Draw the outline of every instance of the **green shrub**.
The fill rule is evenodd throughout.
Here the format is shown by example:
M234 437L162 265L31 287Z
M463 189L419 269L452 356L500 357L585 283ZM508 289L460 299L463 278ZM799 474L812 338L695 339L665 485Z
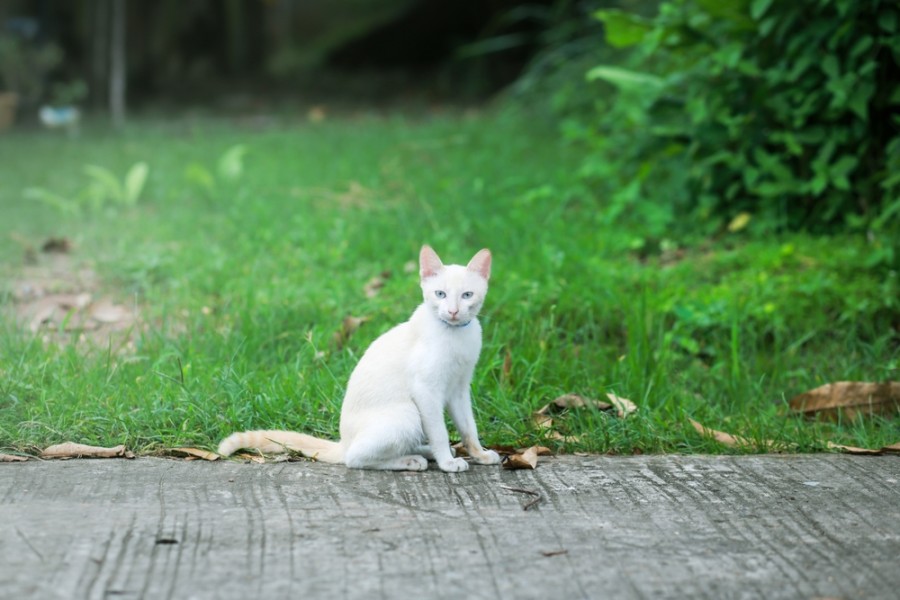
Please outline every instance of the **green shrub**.
M900 5L894 1L870 0L752 0L674 0L661 4L657 16L649 20L620 10L597 11L596 15L605 25L608 45L630 50L623 64L597 66L587 73L598 102L594 122L570 124L569 132L590 144L592 150L581 175L606 195L605 210L607 219L631 221L649 235L662 236L674 228L711 233L722 230L737 216L760 234L787 228L824 232L846 227L868 228L882 244L883 258L893 261L900 200Z

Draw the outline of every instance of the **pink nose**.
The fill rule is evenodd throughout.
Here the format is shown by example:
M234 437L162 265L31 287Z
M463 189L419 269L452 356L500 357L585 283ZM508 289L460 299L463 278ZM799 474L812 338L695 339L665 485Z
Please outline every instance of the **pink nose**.
M457 308L457 310L453 311L455 310L448 311L452 318L456 318L457 315L459 311Z

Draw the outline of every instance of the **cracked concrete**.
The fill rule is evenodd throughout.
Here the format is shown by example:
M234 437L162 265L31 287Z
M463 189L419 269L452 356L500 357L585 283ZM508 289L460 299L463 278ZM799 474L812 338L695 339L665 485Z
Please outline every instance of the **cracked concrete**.
M896 457L802 456L705 457L701 456L567 457L543 460L536 471L504 471L495 467L475 467L461 474L363 472L330 465L303 463L256 464L187 462L161 459L55 461L0 464L0 596L7 598L392 598L516 599L539 598L896 598L900 583L900 460ZM517 490L536 491L541 500L527 511L521 508L537 497Z

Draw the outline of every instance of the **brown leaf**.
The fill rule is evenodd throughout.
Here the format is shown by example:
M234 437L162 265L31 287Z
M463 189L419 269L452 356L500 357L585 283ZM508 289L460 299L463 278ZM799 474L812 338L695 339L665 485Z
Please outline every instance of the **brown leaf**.
M209 461L214 461L219 459L221 456L213 452L191 447L170 448L167 452L180 455L185 455L188 457L198 458Z
M334 334L334 342L338 349L342 348L353 334L361 325L370 320L370 317L362 317L346 316L342 322L341 329Z
M824 385L798 395L788 401L792 411L801 413L807 416L816 416L833 420L841 413L847 418L852 419L859 415L893 415L900 412L900 382L873 383L869 382L837 382Z
M893 444L886 446L881 449L884 453L893 454L900 454L900 442L898 442Z
M624 418L630 414L637 411L637 405L629 399L619 397L611 393L607 393L607 397L615 408L618 418Z
M260 454L240 453L234 455L235 457L257 463L262 464L266 463L266 458Z
M761 447L770 450L776 450L784 448L784 444L780 444L772 440L764 440L758 442L739 436L732 435L724 432L708 428L693 419L689 420L697 432L704 436L711 437L721 444L731 447Z
M859 455L877 455L882 454L882 449L870 449L837 444L829 441L826 446L831 449L835 449L848 454Z
M116 323L130 318L130 313L124 306L115 304L110 300L105 298L99 300L91 305L88 311L91 317L95 320L101 323Z
M5 454L0 454L0 462L24 462L29 460L29 457L25 456Z
M718 442L730 447L746 446L750 444L746 439L723 432L707 428L698 422L690 418L690 422L697 432L706 437L712 437Z
M134 458L134 454L127 450L125 446L121 445L110 448L92 446L70 442L51 446L42 451L41 456L43 458Z
M72 244L70 240L64 237L58 238L53 238L51 237L46 240L41 247L41 251L45 253L62 253L60 254L69 253L72 249Z
M537 465L538 456L536 447L530 447L520 454L512 454L505 457L502 463L502 467L505 469L535 469Z
M386 270L381 273L371 278L364 286L364 292L367 298L373 298L377 296L386 283L386 282L392 275L391 270Z

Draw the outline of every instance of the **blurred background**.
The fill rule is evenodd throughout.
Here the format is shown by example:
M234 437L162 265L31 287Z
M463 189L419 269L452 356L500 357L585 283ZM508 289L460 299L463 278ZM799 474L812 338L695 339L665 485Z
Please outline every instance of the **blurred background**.
M486 0L183 0L164 0L150 3L121 0L4 0L0 5L0 89L17 94L19 120L35 119L39 105L78 105L96 113L157 108L202 107L221 110L249 110L285 102L412 103L481 102L514 83L549 43L565 43L593 29L592 46L601 45L600 24L589 15L601 2ZM626 4L649 8L657 3L645 0Z
M679 228L702 237L747 227L761 233L799 229L822 233L846 228L883 234L900 214L900 6L896 1L804 0L784 4L770 0L385 0L160 0L152 3L123 0L5 0L0 3L0 129L35 126L61 127L88 118L121 126L128 115L217 114L263 117L274 113L317 121L346 109L409 111L478 106L527 107L585 156L577 177L609 201L611 214L632 221L656 240ZM896 244L878 249L892 265Z

